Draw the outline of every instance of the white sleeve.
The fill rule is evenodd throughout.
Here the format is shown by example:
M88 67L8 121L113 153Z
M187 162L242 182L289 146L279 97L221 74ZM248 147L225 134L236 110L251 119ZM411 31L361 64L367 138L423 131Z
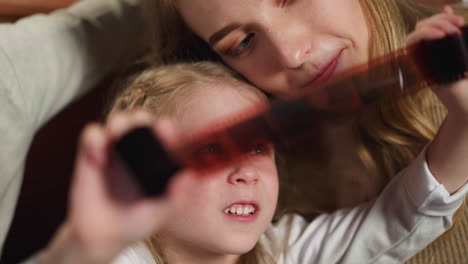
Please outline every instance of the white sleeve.
M402 263L423 249L430 243L451 227L453 216L462 203L468 191L468 183L463 186L456 194L450 195L443 185L439 184L430 172L425 159L424 150L415 161L392 180L382 193L376 200L351 209L341 210L333 214L323 215L309 223L299 216L293 216L292 220L281 220L277 226L273 227L278 239L286 238L286 263L354 263L358 264L369 263L387 264L394 263Z
M69 102L86 91L112 70L119 67L130 58L143 51L143 21L141 13L140 0L85 0L78 2L69 8L57 11L49 15L37 15L24 18L13 24L0 24L0 52L1 56L0 71L0 93L9 97L11 103L20 109L23 116L17 118L26 118L28 123L32 125L29 129L37 129Z
M103 76L143 51L143 21L140 8L141 0L82 0L71 7L48 15L37 15L25 18L14 24L0 24L0 144L2 148L0 155L0 254L15 208L22 180L25 158L36 130L69 102L94 86Z

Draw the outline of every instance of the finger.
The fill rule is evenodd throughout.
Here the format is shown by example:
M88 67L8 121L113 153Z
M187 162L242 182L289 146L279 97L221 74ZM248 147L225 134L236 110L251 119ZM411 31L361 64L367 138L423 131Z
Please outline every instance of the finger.
M169 150L174 150L178 148L181 144L182 139L182 135L180 134L180 130L175 121L168 117L162 117L157 120L153 125L153 130L157 135L158 137Z
M109 134L114 140L119 138L132 129L138 127L142 126L146 126L150 127L154 119L152 115L148 112L143 110L136 110L138 111L126 112L115 112L110 115L107 122L106 129Z
M84 129L79 141L75 170L75 179L77 184L83 184L87 186L91 186L102 187L102 177L98 177L88 176L91 175L100 174L106 170L109 160L108 146L109 142L107 135L103 127L97 124L91 124Z
M445 5L443 9L443 13L448 14L454 14L454 11L452 7L447 5Z
M442 12L448 15L453 16L455 17L455 21L451 21L457 24L458 26L462 26L464 23L464 17L459 15L456 15L454 9L450 6L446 5L446 7L445 5Z
M464 23L464 18L461 16L450 14L441 13L431 17L427 19L421 20L421 21L417 23L415 28L418 29L428 26L430 26L441 21L445 21L453 24L454 26L459 27L463 25Z
M440 39L446 36L446 33L438 29L434 28L426 28L415 31L408 35L406 43L408 47L419 42L422 40L431 40Z
M80 226L88 221L89 213L94 212L104 213L104 211L108 198L104 177L106 173L108 160L108 139L106 134L104 128L96 124L85 127L80 139L78 151L72 183L71 196L71 218L72 222L77 224L76 229L81 230ZM88 228L98 228L99 225L87 225Z
M432 28L436 28L443 31L448 34L461 34L461 31L457 24L451 21L445 20L440 20L436 21L431 21L424 26L425 27L420 27L419 30L427 27Z

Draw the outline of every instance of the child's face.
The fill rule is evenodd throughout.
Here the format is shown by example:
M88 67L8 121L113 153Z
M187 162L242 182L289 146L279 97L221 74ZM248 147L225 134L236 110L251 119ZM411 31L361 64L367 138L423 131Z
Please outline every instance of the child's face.
M253 146L252 152L248 154L248 158L225 168L200 177L195 176L196 172L188 171L181 176L186 182L184 192L188 198L186 203L179 206L170 218L170 222L163 232L158 234L163 247L189 252L206 256L218 256L239 255L247 252L254 247L260 236L270 224L276 207L278 192L278 185L277 172L274 160L274 147L266 143ZM222 83L215 87L200 87L196 93L190 99L189 106L180 119L180 126L182 133L189 133L194 130L205 127L213 121L223 117L241 111L246 108L265 103L252 93L240 92L232 84ZM215 145L206 148L203 155L217 155Z

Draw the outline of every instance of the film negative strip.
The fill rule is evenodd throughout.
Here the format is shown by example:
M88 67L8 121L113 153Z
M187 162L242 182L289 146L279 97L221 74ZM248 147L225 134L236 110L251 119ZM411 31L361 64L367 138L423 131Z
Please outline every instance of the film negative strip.
M305 90L287 99L275 99L267 109L247 111L239 116L212 125L196 135L192 136L188 142L178 149L165 149L149 128L137 128L124 136L116 143L116 152L124 163L132 172L136 181L147 196L156 196L163 193L172 175L182 168L188 167L203 170L216 169L241 158L255 143L267 141L279 145L305 137L314 135L310 132L328 124L348 119L365 106L386 98L394 98L416 92L433 84L446 84L465 77L468 67L468 27L462 27L462 35L453 35L439 40L423 41L413 46L397 51L354 68L334 78L332 82ZM208 159L198 153L200 148L215 141L222 154L216 160Z

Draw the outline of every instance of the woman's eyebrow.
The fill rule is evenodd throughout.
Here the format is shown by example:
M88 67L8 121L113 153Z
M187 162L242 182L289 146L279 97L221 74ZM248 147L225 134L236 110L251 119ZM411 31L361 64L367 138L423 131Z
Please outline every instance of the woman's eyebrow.
M208 42L210 46L214 46L218 41L222 39L231 32L236 29L240 27L240 25L238 24L230 24L215 32L210 38L209 36Z

